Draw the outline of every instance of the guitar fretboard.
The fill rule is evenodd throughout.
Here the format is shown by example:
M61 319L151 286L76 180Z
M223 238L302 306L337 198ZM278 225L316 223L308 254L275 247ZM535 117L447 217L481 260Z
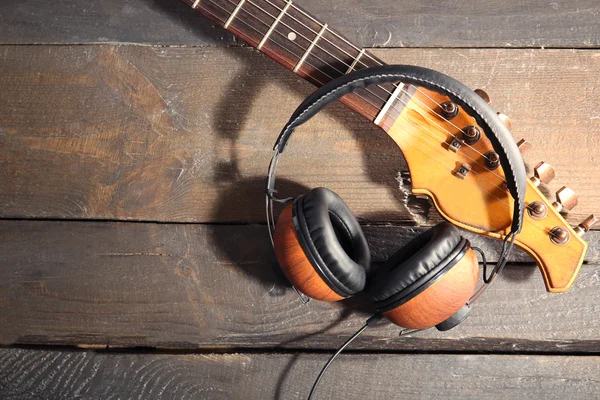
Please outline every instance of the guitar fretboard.
M315 85L320 86L351 71L384 64L367 51L355 45L290 1L284 0L182 0L194 9L284 66ZM406 98L408 89L392 84L382 84L359 90L342 98L342 102L386 130L392 125L401 112L403 103L398 100L401 94Z

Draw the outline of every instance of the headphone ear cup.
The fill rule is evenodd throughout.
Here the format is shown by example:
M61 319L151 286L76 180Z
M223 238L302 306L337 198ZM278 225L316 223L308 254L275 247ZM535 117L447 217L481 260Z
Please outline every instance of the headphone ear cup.
M339 294L335 293L317 272L308 258L298 239L293 221L292 208L292 203L286 207L277 220L274 236L274 243L275 253L279 264L283 272L292 285L301 292L312 298L324 301L336 301L344 299Z
M464 306L475 291L479 277L479 267L477 258L468 241L461 236L459 230L448 223L442 223L418 236L389 259L374 275L367 290L375 302L378 309L392 322L405 328L414 329L425 329L439 324L454 315Z
M317 188L306 195L297 199L283 211L276 224L274 239L276 256L285 275L296 288L311 298L327 301L337 301L351 296L365 288L367 273L370 267L371 257L366 240L358 222L340 197L329 189Z

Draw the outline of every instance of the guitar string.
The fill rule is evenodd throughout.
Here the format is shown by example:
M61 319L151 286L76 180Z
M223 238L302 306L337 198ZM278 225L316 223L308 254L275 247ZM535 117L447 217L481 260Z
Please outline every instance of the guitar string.
M472 161L486 169L502 181L505 182L505 178L499 175L487 166L472 158L468 157ZM255 15L242 8L241 10L264 25L270 28L270 26ZM415 98L420 103L427 108L433 113L445 121L450 123L450 122L427 105L420 100ZM446 128L438 124L434 121L430 120L437 126L442 129L456 140L460 140L453 133ZM464 143L465 147L469 148L485 159L489 158L472 146ZM295 56L299 58L297 55L280 43L269 37L269 38L283 49ZM309 65L329 78L329 79L335 79L325 72L310 63ZM331 67L339 73L343 75L343 73L333 66L317 56L315 56L327 66ZM273 18L276 18L266 11L262 9L250 0L246 0L251 4ZM439 106L439 104L428 95L423 92L416 86L414 86L417 90ZM366 88L365 90L372 94L384 102L388 101L380 97L376 94ZM248 24L244 21L240 20L241 22L250 27L259 34L264 35L264 34ZM230 12L213 1L209 0L210 1L225 12ZM395 107L395 101L391 107L400 114L402 111ZM287 37L284 34L274 29L274 31L283 37ZM379 108L377 106L360 96L359 96L376 108ZM452 123L451 123L455 128L464 133L462 130ZM236 5L232 1L226 0L229 4ZM284 25L293 30L291 27L287 26L284 22L280 21L281 24ZM385 89L378 85L378 86L391 95L392 94ZM297 46L304 50L299 44L292 42ZM334 56L323 49L320 49L328 54ZM313 78L322 84L318 79ZM401 91L406 93L406 90ZM343 63L339 58L338 60ZM445 144L448 145L447 141Z
M492 197L497 200L506 207L510 211L510 206L506 203L497 197L492 193L488 190L484 189L485 192ZM544 232L552 236L552 232L547 232L546 228L538 225L535 221L531 221L531 224L539 229ZM482 178L492 185L494 185L494 183L490 181L486 178L479 174L474 171L471 171L473 174ZM420 124L417 124L411 121L408 121L413 123L413 125L417 126L424 129L430 133L432 132ZM205 9L205 11L210 13L217 19L222 21L221 17ZM224 11L229 12L228 10L224 9L217 4L213 0L208 0ZM261 33L255 29L244 21L240 20L242 22L246 25L255 30L256 32ZM275 42L287 51L290 51L279 43L275 41ZM500 186L493 186L497 189L505 190ZM427 156L431 159L439 163L440 162L430 156ZM433 148L437 147L437 144L428 142L433 145ZM313 78L322 85L324 84L317 79ZM465 153L465 157L466 157L474 161L476 161L469 157ZM447 157L448 155L445 151L443 155ZM419 135L422 139L427 140L421 135ZM402 102L405 106L406 106L406 103ZM443 142L447 145L449 143ZM449 167L444 167L447 169ZM448 169L451 171L453 169ZM436 136L432 134L434 137Z
M322 48L318 43L314 45L328 55L334 58L347 67L352 65L337 57L332 53ZM318 34L317 32L307 25L300 21L291 14L287 13L288 16L313 33ZM353 56L337 45L329 40L324 34L321 38L322 38L336 48L352 58ZM464 134L464 131L452 122L436 112L435 110L431 109L437 116L444 120ZM415 86L416 90L431 100L436 106L441 107L440 104L417 86ZM330 29L326 29L330 32L346 42L357 50L362 50L346 39L337 34L336 32ZM291 6L297 10L308 16L319 25L323 26L323 24L297 7L292 2ZM267 11L254 3L250 0L246 0L251 4L274 19L277 19ZM335 67L315 55L314 56L318 59L335 70L342 75L346 74L336 69ZM365 53L368 57L379 65L384 65L382 62L376 59L369 53L366 52ZM269 0L264 0L279 11L283 10ZM281 20L278 22L296 33L296 31ZM393 93L380 85L376 85L391 96ZM303 35L298 31L297 33L311 43L310 39ZM368 67L369 66L359 59L358 64ZM489 158L484 154L480 153L475 149L473 150L477 152L484 158ZM277 33L277 27L273 30ZM379 97L383 102L387 101ZM281 36L286 36L278 32ZM298 46L298 44L292 41L292 42ZM226 0L232 4L230 0ZM465 145L470 147L470 145L466 144ZM396 87L398 85L392 85Z

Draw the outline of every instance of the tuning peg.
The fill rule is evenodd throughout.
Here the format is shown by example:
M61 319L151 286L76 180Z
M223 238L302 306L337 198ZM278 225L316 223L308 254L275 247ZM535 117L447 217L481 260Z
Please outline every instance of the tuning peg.
M537 187L542 183L547 184L554 179L555 175L555 171L551 165L544 162L541 162L534 167L534 177L531 178L532 183Z
M509 130L512 128L512 123L509 117L506 115L498 112L497 114L500 119Z
M531 143L524 139L521 139L517 144L518 147L522 155L523 155L532 147Z
M556 192L556 197L557 201L552 204L559 212L564 211L569 211L573 209L578 203L578 199L574 191L567 187L563 187Z
M593 225L600 221L600 219L596 217L592 214L576 227L574 229L576 233L580 236L582 236L591 229Z
M481 97L486 103L491 104L491 102L490 98L488 94L485 90L481 89L475 89L475 93Z

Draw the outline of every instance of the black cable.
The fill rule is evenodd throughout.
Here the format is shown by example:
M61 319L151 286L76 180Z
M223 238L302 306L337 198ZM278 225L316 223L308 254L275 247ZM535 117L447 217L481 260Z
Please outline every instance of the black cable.
M490 277L486 277L486 272L484 268L484 276L483 278L485 283L488 284L498 275L500 274L506 265L509 257L512 251L516 235L512 231L503 239L503 246L498 261L489 276Z
M375 324L380 321L384 317L380 314L375 314L367 320L365 324L340 347L334 355L332 355L320 372L313 385L309 395L308 400L312 400L315 393L318 385L322 378L324 374L328 368L339 354L354 340L359 336L369 327Z
M483 272L484 282L487 283L487 260L485 254L482 249L481 249L477 247L472 247L472 251L473 250L479 253L482 259L483 268Z

